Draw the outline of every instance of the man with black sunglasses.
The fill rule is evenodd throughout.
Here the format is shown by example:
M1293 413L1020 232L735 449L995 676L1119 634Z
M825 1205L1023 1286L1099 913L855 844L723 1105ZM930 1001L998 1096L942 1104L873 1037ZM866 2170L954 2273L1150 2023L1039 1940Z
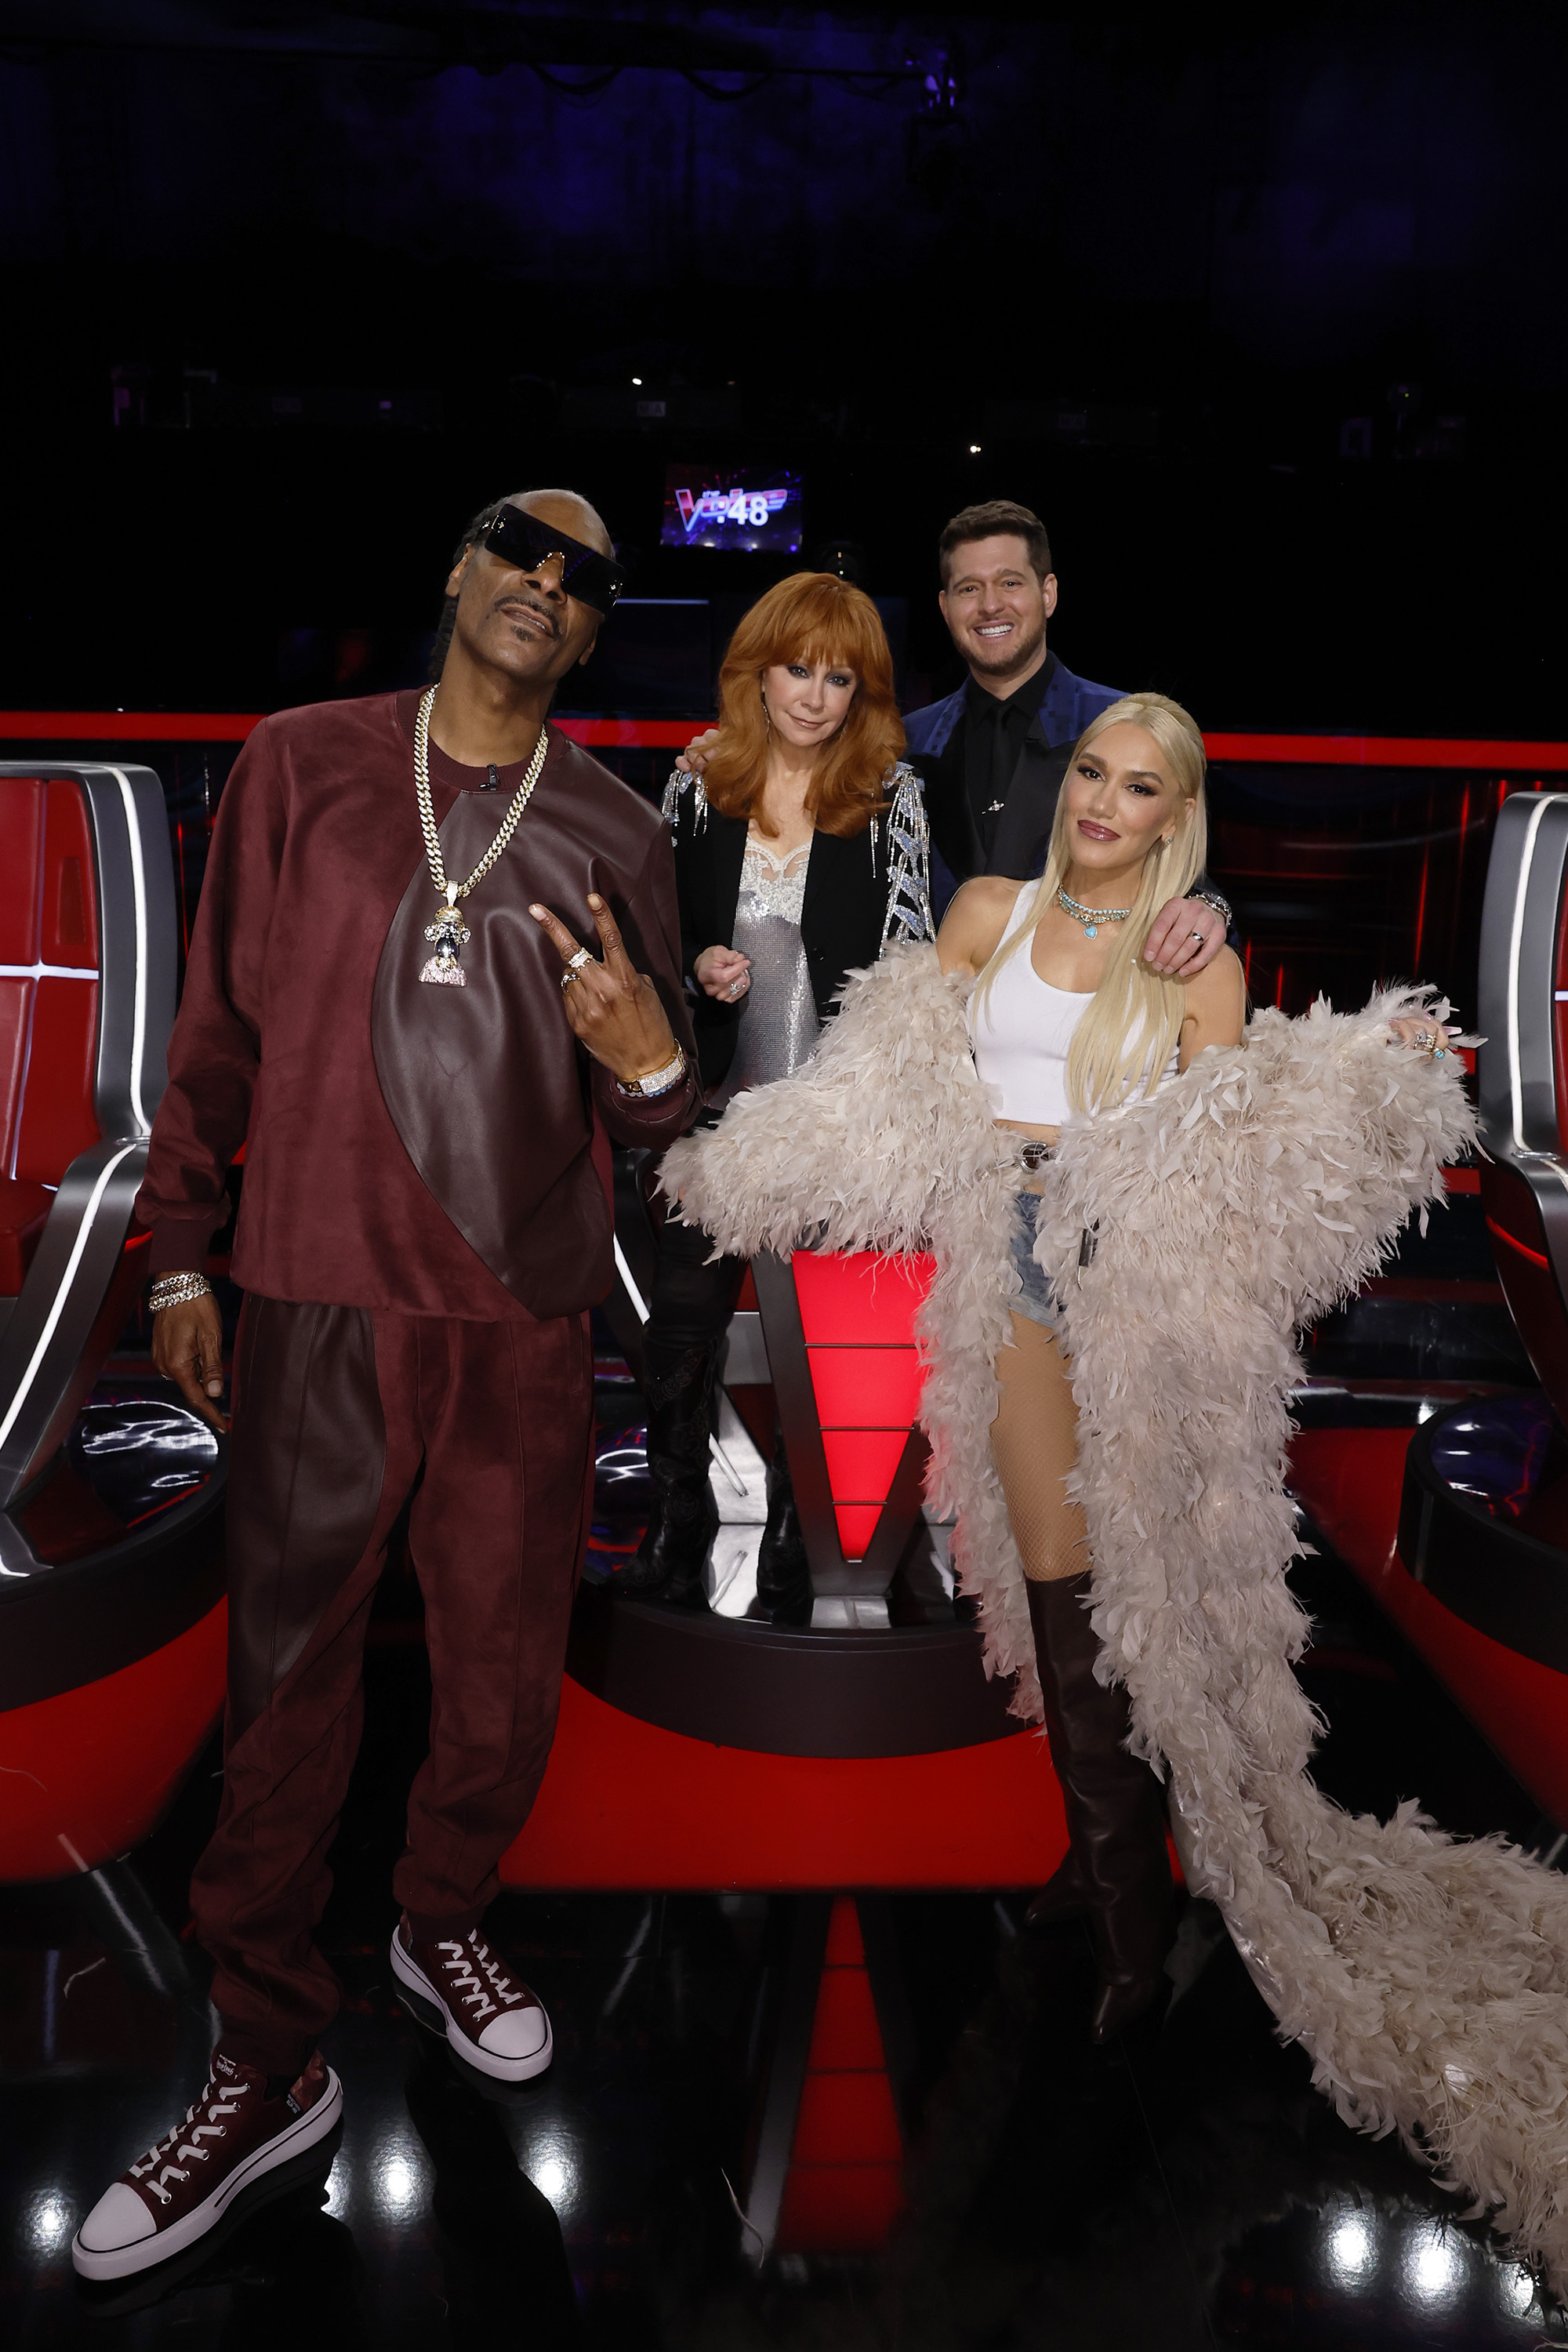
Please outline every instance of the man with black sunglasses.
M154 1364L221 1431L222 1330L203 1270L239 1146L247 1155L232 1269L247 1296L237 1342L228 1496L229 1664L223 1810L191 1889L222 2030L206 2086L182 2122L105 2191L74 2240L77 2269L102 2280L148 2269L197 2242L252 2185L331 2139L343 2094L319 2044L339 2005L337 1981L313 1939L361 1721L361 1656L374 1591L400 1513L424 1595L433 1685L429 1755L412 1789L390 1964L406 2003L473 2069L510 2083L542 2073L552 2054L549 2018L480 1931L501 1856L530 1812L552 1739L571 1601L586 1539L592 1489L593 1370L587 1309L611 1285L610 1141L664 1149L688 1124L700 1097L681 974L672 853L658 814L545 720L557 681L589 655L621 585L607 532L586 500L559 489L509 499L475 518L451 571L437 684L418 691L279 713L254 730L223 795L138 1211L150 1230Z

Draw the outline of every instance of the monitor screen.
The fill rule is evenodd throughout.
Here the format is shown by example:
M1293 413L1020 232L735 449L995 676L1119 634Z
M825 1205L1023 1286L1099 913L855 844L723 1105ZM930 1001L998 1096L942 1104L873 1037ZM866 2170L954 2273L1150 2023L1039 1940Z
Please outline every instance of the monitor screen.
M750 551L798 552L802 538L804 493L801 475L781 468L703 467L674 462L667 467L661 545Z

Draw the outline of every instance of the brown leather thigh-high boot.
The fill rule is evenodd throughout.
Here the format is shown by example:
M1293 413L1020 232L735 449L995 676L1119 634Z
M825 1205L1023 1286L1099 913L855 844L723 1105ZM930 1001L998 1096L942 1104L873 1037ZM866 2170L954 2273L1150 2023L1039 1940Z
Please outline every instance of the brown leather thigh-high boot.
M1100 1979L1091 2023L1091 2040L1101 2044L1129 2025L1167 1989L1163 1968L1172 1936L1173 1894L1159 1783L1150 1767L1128 1753L1129 1704L1122 1687L1102 1685L1093 1673L1100 1648L1086 1606L1090 1578L1086 1572L1055 1580L1025 1580L1052 1759L1062 1789L1073 1853L1093 1931Z
M1024 1925L1028 1929L1049 1927L1085 1916L1089 1906L1088 1894L1075 1853L1070 1849L1047 1885L1033 1895L1024 1909Z

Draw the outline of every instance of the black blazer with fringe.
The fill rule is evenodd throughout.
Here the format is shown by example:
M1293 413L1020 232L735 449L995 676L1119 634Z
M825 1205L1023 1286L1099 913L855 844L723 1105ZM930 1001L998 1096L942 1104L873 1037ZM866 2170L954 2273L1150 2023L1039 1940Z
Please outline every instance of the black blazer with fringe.
M748 825L745 819L721 815L698 791L696 778L677 771L664 797L676 866L682 961L703 1086L710 1089L723 1081L733 1056L743 1001L715 1000L700 988L693 971L696 958L709 947L732 945ZM889 896L895 886L891 812L852 837L816 832L809 856L800 930L818 1019L829 1019L849 971L876 962L889 930ZM918 911L907 881L899 891L891 936L901 939L934 937L929 912L929 864L922 821L918 833ZM902 765L889 781L889 799L905 783L921 795L919 780Z

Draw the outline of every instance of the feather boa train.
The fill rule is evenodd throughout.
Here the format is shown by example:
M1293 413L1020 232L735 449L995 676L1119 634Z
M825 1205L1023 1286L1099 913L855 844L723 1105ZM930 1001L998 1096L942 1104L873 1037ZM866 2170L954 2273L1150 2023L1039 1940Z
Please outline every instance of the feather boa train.
M1089 1521L1102 1673L1128 1688L1135 1748L1168 1773L1189 1883L1214 1898L1284 2034L1307 2046L1317 2083L1348 2123L1401 2139L1468 2192L1562 2294L1568 2289L1568 1881L1492 1837L1455 1843L1405 1803L1388 1822L1346 1813L1320 1794L1308 1773L1318 1723L1291 1671L1309 1630L1285 1574L1299 1549L1285 1478L1296 1331L1351 1293L1380 1265L1408 1215L1442 1197L1441 1168L1474 1139L1457 1069L1391 1046L1389 1016L1429 1008L1429 992L1379 993L1361 1013L1256 1014L1243 1046L1206 1052L1153 1098L1064 1129L1036 1253L1062 1298L1080 1424L1074 1485ZM1009 1339L1010 1221L1018 1170L1000 1161L991 1108L969 1055L963 982L943 978L929 947L894 949L849 984L842 1013L803 1074L737 1098L717 1129L678 1144L665 1160L665 1186L727 1254L787 1251L808 1236L829 1249L932 1250L937 1272L921 1319L931 1502L957 1513L954 1565L979 1606L988 1672L1016 1675L1015 1712L1037 1720L1039 1702L1023 1580L990 1450L997 1350ZM1098 1235L1090 1265L1079 1264L1085 1229Z

